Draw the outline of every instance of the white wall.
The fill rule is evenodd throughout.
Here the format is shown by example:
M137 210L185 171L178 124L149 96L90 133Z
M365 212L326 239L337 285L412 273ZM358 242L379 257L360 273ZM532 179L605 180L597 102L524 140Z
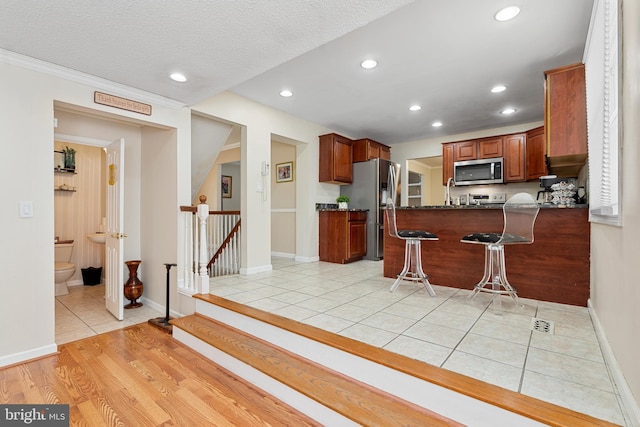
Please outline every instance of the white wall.
M640 3L631 1L622 2L623 52L621 89L622 113L622 144L624 154L621 158L622 170L622 227L616 227L593 223L591 227L591 304L606 336L609 348L623 373L629 389L622 388L622 392L628 391L636 402L640 401L640 365L637 358L640 353L640 341L637 334L640 329L640 265L638 254L640 250L640 194L637 188L640 177L640 143L640 68L640 32L638 24L640 20ZM635 421L640 424L640 414L636 405Z
M318 223L315 202L332 203L339 194L339 186L332 184L318 184L318 136L330 132L327 128L299 119L250 101L231 93L226 92L192 107L195 111L242 126L241 148L242 192L242 273L253 273L271 270L271 206L269 196L265 201L257 188L263 180L260 173L262 162L271 158L271 136L274 134L300 142L296 149L296 230L305 230L296 234L296 258L303 260L314 260L318 258ZM266 194L271 194L271 183L265 179ZM251 235L251 243L246 242Z
M12 242L5 252L5 260L2 264L3 279L0 283L0 311L14 326L0 330L0 367L56 351L53 273L54 206L53 185L54 102L91 109L109 115L181 129L177 135L178 152L174 161L176 167L188 172L178 176L177 193L173 199L181 204L189 204L190 117L187 109L169 107L169 103L152 101L152 97L144 98L153 104L153 115L149 117L93 103L93 92L97 90L110 92L109 83L105 82L94 87L2 62L0 66L0 128L3 132L5 165L0 170L0 182L5 183L3 190L3 202L0 208L0 231L4 243ZM32 218L19 218L19 201L32 201L34 209ZM131 98L135 93L123 91L120 95Z

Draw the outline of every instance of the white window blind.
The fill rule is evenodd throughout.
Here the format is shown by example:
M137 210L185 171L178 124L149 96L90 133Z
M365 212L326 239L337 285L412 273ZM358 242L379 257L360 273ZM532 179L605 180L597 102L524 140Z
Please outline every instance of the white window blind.
M589 161L589 189L590 221L615 225L621 225L619 184L620 168L619 161L621 148L618 131L619 79L618 32L618 0L595 0L584 56L586 79L587 118Z

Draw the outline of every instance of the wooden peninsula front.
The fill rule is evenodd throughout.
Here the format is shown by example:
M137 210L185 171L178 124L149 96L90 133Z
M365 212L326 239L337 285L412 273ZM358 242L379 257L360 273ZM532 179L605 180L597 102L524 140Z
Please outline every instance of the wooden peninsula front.
M553 206L541 206L534 230L535 243L528 245L510 245L505 247L507 279L517 290L520 297L586 307L590 292L590 231L587 205L579 205L574 208L560 208ZM478 206L444 206L396 208L398 229L412 229L429 231L438 235L439 241L427 241L422 243L422 256L423 268L432 284L471 290L482 277L484 269L484 246L459 242L464 235L476 232L501 232L503 225L502 206L482 205ZM384 276L394 278L401 272L404 261L404 241L384 233Z

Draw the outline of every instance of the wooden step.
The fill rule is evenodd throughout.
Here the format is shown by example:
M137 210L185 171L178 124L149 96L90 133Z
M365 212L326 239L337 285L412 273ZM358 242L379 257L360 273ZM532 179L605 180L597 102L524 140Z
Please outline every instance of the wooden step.
M443 426L462 425L440 415L363 383L354 380L309 360L245 333L239 330L199 314L195 314L171 321L173 325L245 363L338 413L362 425L424 425Z
M547 402L432 365L377 347L342 336L299 322L210 294L198 294L193 297L207 305L238 314L312 340L322 344L396 371L510 412L552 426L615 426L615 424ZM242 321L242 325L235 325L244 329L246 322ZM242 352L238 355L241 360Z

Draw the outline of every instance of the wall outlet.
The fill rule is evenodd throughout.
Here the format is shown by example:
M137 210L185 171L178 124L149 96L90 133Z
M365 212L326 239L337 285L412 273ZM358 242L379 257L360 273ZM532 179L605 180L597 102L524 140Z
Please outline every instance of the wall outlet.
M497 193L490 196L490 203L505 203L506 201L506 193Z

